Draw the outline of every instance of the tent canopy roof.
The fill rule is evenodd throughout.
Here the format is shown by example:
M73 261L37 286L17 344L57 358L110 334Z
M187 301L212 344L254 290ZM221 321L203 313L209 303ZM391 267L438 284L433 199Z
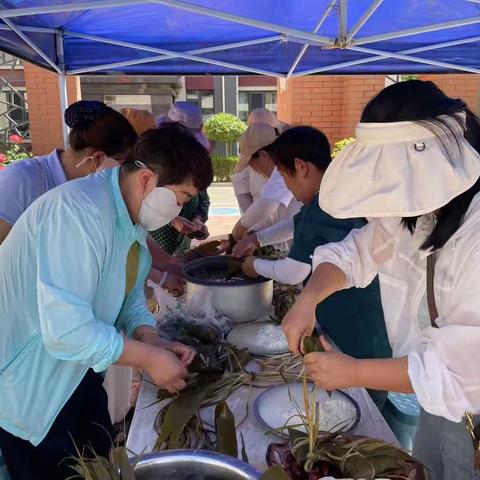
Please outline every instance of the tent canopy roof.
M195 0L95 0L85 1L63 0L7 0L0 11L0 49L24 59L60 73L73 74L91 73L110 74L261 74L285 77L317 73L343 74L370 73L480 72L480 0Z

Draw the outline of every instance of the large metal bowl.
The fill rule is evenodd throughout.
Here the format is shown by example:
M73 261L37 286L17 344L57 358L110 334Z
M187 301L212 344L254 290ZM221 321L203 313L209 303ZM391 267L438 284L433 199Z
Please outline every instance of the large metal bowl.
M273 296L273 281L262 277L246 280L233 280L226 283L220 283L207 279L211 276L228 271L229 256L214 256L195 260L184 266L183 273L186 283L186 294L188 299L201 288L208 288L212 293L213 307L236 323L243 323L261 318L271 311Z
M135 480L258 480L261 474L249 465L237 459L213 452L200 450L172 450L143 456L138 462L135 467Z

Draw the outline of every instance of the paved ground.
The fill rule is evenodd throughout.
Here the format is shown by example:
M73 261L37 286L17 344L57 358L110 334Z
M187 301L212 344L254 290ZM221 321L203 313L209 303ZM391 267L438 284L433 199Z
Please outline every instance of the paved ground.
M234 194L232 185L228 183L214 183L208 190L211 202L210 211L210 217L208 222L208 226L211 236L215 236L226 235L231 232L233 227L239 218L239 214L229 215L216 215L215 209L228 209L233 211L238 209L238 205Z
M238 206L233 190L233 187L231 183L213 183L208 190L211 202L211 207L232 207L237 208Z

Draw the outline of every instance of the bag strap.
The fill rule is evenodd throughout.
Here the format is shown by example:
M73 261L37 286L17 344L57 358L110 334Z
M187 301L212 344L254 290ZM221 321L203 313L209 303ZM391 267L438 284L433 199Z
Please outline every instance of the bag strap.
M438 313L436 305L434 289L434 277L435 265L437 260L438 254L437 252L434 252L427 257L426 281L427 283L426 287L428 308L432 328L439 328L435 321L438 317Z
M438 315L435 299L434 288L434 276L435 266L438 256L438 251L431 254L427 257L426 279L427 295L427 300L431 324L432 328L439 328L436 322ZM471 437L474 450L474 469L478 471L480 468L480 423L475 426L473 415L467 412L465 415L466 417L466 430Z

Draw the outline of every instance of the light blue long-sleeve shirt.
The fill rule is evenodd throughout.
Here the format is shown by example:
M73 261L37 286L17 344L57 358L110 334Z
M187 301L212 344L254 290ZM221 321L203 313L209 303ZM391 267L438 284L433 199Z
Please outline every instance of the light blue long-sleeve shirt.
M146 245L146 232L142 227L133 225L122 197L119 185L119 168L63 184L46 193L33 203L18 220L0 248L0 427L36 445L45 437L59 412L83 378L89 367L101 373L118 359L123 349L121 330L129 337L140 325L154 325L155 321L146 305L143 286L151 265L151 258ZM125 299L127 257L130 247L137 240L140 245L139 269L135 286Z

